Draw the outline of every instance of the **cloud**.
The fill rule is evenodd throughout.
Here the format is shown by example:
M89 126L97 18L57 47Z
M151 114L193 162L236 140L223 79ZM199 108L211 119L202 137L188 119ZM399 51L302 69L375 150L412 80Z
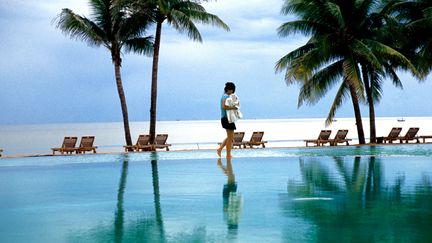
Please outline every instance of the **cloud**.
M283 73L275 74L274 65L279 58L305 43L307 38L299 35L282 38L277 37L276 28L292 17L279 15L283 0L220 0L205 3L206 9L222 18L231 28L231 33L209 26L198 25L203 37L203 43L196 43L164 24L159 68L158 97L158 119L164 120L187 119L219 119L218 103L225 82L232 79L237 85L246 118L325 117L333 99L332 92L315 106L297 109L298 86L287 87L283 80ZM36 3L29 1L15 1L0 4L0 52L3 57L0 61L0 82L3 91L0 100L2 107L1 123L37 123L56 122L121 121L121 111L109 52L102 47L98 48L90 47L80 41L72 40L55 27L52 20L66 7L81 15L90 15L88 0L47 0ZM124 54L122 68L123 82L131 120L148 120L150 96L151 58L132 54ZM415 115L432 115L425 101L432 84L429 79L419 86L409 75L403 77L405 89L403 93L386 84L384 97L377 109L377 115L397 115L391 105L396 103L401 107L418 107L408 111ZM341 116L353 116L349 100L337 114ZM409 99L394 99L394 97L412 97ZM153 34L153 29L147 33Z

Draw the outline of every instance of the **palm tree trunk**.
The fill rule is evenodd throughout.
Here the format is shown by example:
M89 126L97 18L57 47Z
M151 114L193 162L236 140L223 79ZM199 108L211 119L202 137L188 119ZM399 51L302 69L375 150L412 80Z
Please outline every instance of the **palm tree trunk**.
M154 44L153 61L152 72L151 95L150 121L150 127L149 131L150 139L150 144L154 144L155 142L156 130L156 109L157 93L157 89L158 67L159 53L161 37L162 23L163 22L159 21L158 20L156 28L156 32Z
M371 83L367 74L368 73L364 73L363 76L365 87L366 94L369 108L369 113L370 133L370 143L376 143L376 133L375 118L374 101L372 96Z
M126 145L132 145L132 142L130 132L129 122L128 117L128 113L125 95L123 88L120 69L121 65L120 50L114 46L117 46L113 44L112 51L112 58L114 65L115 69L115 73L117 88L120 100L123 118L124 129L125 135Z
M357 129L359 141L359 144L365 144L364 130L363 129L361 114L360 109L359 102L356 91L355 87L350 83L349 86L351 96L354 110L356 122Z

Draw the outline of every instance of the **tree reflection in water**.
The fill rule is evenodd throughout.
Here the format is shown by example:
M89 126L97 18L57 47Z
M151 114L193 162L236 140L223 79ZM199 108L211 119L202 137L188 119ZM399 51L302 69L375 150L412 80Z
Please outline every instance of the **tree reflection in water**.
M317 157L298 158L302 178L301 182L290 180L288 184L288 194L291 200L284 201L283 206L285 212L289 212L290 217L295 216L305 220L315 229L310 232L311 238L319 242L371 242L382 241L401 242L432 241L432 225L430 221L432 217L432 191L430 175L424 175L415 187L404 187L405 181L405 173L400 174L390 181L384 181L384 171L380 157L333 157L334 165L327 163L330 161Z
M112 223L100 225L78 232L73 232L67 241L76 242L113 242L117 243L126 242L166 242L171 241L176 242L180 241L185 242L206 242L206 237L205 226L201 226L194 229L190 232L180 232L169 235L166 231L162 214L161 197L159 183L158 160L157 153L151 154L151 166L152 186L153 196L154 216L148 216L144 210L136 216L133 212L128 214L124 208L125 194L127 190L128 173L130 164L128 154L123 155L121 159L122 163L120 176L117 193L117 198L116 205L114 209L114 218ZM131 179L142 181L149 178L149 173L143 173L138 177ZM133 204L141 205L140 203L134 202ZM136 169L135 165L133 168Z

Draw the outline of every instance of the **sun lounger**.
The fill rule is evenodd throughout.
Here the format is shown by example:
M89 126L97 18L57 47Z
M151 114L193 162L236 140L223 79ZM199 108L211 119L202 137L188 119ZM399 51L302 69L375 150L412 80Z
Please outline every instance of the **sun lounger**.
M263 146L261 147L265 148L265 143L267 143L267 141L262 141L262 140L264 133L263 131L254 131L249 142L245 142L245 149L246 147L246 146L250 146L250 148L253 148L253 146Z
M171 144L166 144L167 138L168 138L168 134L158 134L155 139L155 143L156 144L152 145L154 149L166 149L166 151L169 151L169 146L171 146Z
M232 146L234 147L238 146L240 149L243 145L243 147L246 147L246 143L243 140L245 133L246 132L235 132L233 137L233 141Z
M234 132L233 139L232 147L238 146L238 148L241 148L243 146L245 149L246 147L246 143L248 142L243 141L243 140L245 133L246 132ZM223 143L218 143L218 145L220 145Z
M426 143L426 139L432 139L432 135L427 135L425 136L419 136L419 138L423 140L423 143Z
M388 136L387 137L383 137L383 141L385 144L387 140L388 143L394 143L392 142L398 140L399 135L402 129L403 128L397 127L393 127L390 132Z
M318 146L324 145L326 143L330 143L329 138L331 134L331 130L321 130L317 139L315 139L303 140L306 142L306 146L307 148L309 143L313 143L317 145Z
M63 143L61 147L57 148L52 148L53 154L54 155L56 151L60 152L62 154L66 153L70 153L75 152L77 148L75 146L78 138L76 137L64 137Z
M398 138L400 141L400 143L403 143L405 140L405 143L407 143L412 140L416 140L417 143L419 143L419 137L416 137L417 134L419 130L419 128L413 127L411 129L410 127L405 136L398 137Z
M352 139L348 139L346 138L348 131L349 130L338 130L334 138L335 139L329 139L329 142L331 146L337 146L339 142L340 143L346 143L346 145L349 145L349 141L353 140Z
M94 136L83 136L82 138L81 136L81 141L79 146L76 150L76 152L77 154L84 153L88 151L93 151L93 153L96 153L96 149L97 147L93 145L95 138Z
M125 148L125 152L132 151L150 151L152 147L153 146L149 145L150 136L146 134L144 135L139 135L139 136L135 145L130 145L122 146Z

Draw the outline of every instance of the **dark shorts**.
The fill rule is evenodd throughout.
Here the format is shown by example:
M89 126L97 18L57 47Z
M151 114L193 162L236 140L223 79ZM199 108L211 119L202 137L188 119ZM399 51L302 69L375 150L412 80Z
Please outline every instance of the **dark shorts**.
M221 117L221 123L223 128L231 130L236 130L236 127L235 123L229 123L229 122L227 117L223 117L222 119Z

